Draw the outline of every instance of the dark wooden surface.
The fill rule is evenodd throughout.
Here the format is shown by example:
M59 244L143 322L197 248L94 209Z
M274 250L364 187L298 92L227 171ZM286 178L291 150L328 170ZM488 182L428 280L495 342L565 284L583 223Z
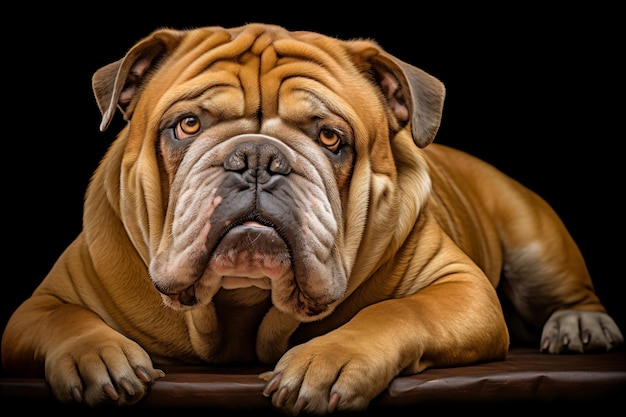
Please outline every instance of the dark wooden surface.
M428 370L418 375L397 377L385 392L372 402L370 411L379 412L390 409L397 413L419 409L442 409L464 407L473 408L510 407L515 409L557 407L562 411L575 411L581 407L619 403L626 394L626 351L581 355L551 355L538 353L535 349L512 349L505 361L484 363L464 367ZM272 412L270 400L261 394L264 382L256 376L266 369L262 367L231 368L172 366L162 368L167 375L155 383L150 392L139 404L115 412L141 413L156 409L200 409L247 413L256 410ZM43 379L0 378L0 401L6 405L10 404L21 410L36 408L56 409L66 413L86 411L84 407L61 406L55 403ZM88 410L93 414L103 410ZM112 409L106 408L104 413L110 413Z

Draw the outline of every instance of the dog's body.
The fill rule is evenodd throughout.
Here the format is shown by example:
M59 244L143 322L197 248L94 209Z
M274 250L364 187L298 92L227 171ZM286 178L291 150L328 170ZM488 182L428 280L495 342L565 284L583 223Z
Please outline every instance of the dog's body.
M496 286L515 310L510 325L551 353L609 350L624 343L622 334L596 297L582 256L558 217L542 199L492 167L464 153L431 143L439 126L445 87L430 75L391 56L367 40L343 41L312 33L286 31L278 27L253 24L229 30L215 27L186 31L158 30L134 46L123 59L103 68L94 75L94 89L106 129L117 107L128 121L93 176L86 195L83 231L63 254L41 285L10 319L2 341L4 366L15 375L44 375L59 401L134 403L142 398L150 384L164 374L154 366L165 363L277 362L274 370L261 376L268 381L265 391L275 405L291 412L362 409L399 374L505 358L510 339Z

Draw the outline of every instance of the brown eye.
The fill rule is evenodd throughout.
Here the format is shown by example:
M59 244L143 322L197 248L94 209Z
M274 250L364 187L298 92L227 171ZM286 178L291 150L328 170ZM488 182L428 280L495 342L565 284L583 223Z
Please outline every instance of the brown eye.
M189 116L182 119L176 126L176 136L178 140L183 140L188 138L196 134L200 131L201 125L199 120L194 116Z
M339 148L341 142L339 134L335 131L330 129L322 129L320 132L318 137L321 144L331 151L336 152Z

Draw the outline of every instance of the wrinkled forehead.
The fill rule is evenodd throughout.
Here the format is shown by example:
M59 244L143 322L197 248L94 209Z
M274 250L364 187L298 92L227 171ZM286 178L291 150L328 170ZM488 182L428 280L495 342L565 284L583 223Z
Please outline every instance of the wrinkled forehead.
M229 62L247 65L251 62L257 65L260 73L267 72L278 66L287 65L295 61L306 62L314 66L321 66L332 72L343 69L348 62L348 58L345 46L343 41L312 32L290 32L280 27L264 25L249 25L243 27L231 29L217 28L202 28L190 31L182 42L174 56L175 60L187 60L189 64L190 77L196 71L202 71L211 66L220 63Z
M159 85L159 104L167 108L176 102L212 96L217 91L232 91L224 96L230 107L235 97L241 107L238 116L255 114L260 111L267 116L279 114L288 107L291 113L300 111L309 115L314 111L338 113L350 112L351 106L345 98L359 102L359 95L371 93L372 86L358 69L344 41L311 32L290 32L275 26L251 25L234 29L212 28L201 28L189 32L179 46L161 66L170 68L155 75L153 82ZM211 99L212 107L218 102ZM350 114L345 114L346 119L351 119Z

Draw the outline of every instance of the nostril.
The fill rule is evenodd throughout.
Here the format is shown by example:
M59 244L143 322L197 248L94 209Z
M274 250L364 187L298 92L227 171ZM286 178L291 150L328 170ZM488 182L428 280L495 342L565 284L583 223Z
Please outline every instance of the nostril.
M229 171L240 172L245 180L250 183L268 183L273 175L288 175L291 171L291 166L288 159L285 155L275 144L263 142L247 141L237 144L235 147L225 159L223 165L225 169Z
M287 159L283 153L277 150L275 155L272 157L268 167L268 170L272 173L284 175L288 175L291 171L291 167Z
M253 142L241 142L235 146L233 150L226 157L223 164L224 168L229 171L241 172L243 174L247 173L250 178L254 178L255 177L254 173L259 169L259 156L260 152L258 143Z

